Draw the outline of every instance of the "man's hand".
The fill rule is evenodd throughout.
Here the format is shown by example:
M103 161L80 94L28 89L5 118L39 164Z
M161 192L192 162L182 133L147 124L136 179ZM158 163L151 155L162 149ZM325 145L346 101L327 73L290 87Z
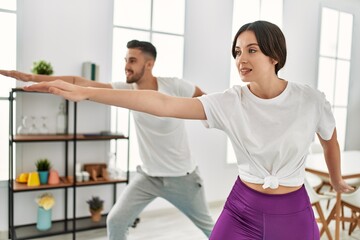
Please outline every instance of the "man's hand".
M26 82L33 81L33 77L35 77L31 74L28 74L13 70L0 70L0 74L5 76L13 78L17 80L20 80Z
M24 89L26 91L32 91L49 93L64 97L65 99L73 101L79 101L84 100L88 98L86 94L87 92L87 88L68 83L59 79L54 81L48 82L43 82L29 86L25 86Z

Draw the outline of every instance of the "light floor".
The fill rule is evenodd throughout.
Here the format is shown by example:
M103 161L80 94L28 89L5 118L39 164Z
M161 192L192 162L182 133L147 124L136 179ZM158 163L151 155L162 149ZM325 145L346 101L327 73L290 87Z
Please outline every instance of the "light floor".
M199 230L181 213L175 209L169 209L171 210L152 211L144 212L140 217L141 219L136 228L130 228L130 232L128 240L179 240L177 239L186 240L205 240L207 239L203 233ZM106 229L99 229L90 231L80 232L76 234L76 240L107 240L106 233ZM349 237L346 230L341 232L341 240L360 240L360 229L359 226ZM216 203L209 207L215 220L217 219L222 209L223 203ZM72 235L68 234L69 235L61 235L52 237L40 238L37 240L72 240ZM333 221L330 225L330 229L334 236L334 224ZM0 240L4 240L8 238L2 238L5 234L0 234ZM321 240L325 240L329 239L324 234ZM323 205L323 209L325 209L325 202ZM325 214L327 217L327 213L325 210Z
M165 210L149 212L142 213L140 222L136 228L131 228L128 240L203 240L207 239L184 215L175 209ZM95 230L77 233L76 238L78 240L106 240L106 229ZM341 232L341 240L360 240L360 228L356 228L352 235L348 237L347 230ZM214 218L216 220L222 209L223 203L218 203L211 206L211 211ZM73 235L61 235L59 236L37 239L40 240L71 240ZM330 228L333 233L335 228L333 223L331 223ZM321 240L329 239L324 234Z

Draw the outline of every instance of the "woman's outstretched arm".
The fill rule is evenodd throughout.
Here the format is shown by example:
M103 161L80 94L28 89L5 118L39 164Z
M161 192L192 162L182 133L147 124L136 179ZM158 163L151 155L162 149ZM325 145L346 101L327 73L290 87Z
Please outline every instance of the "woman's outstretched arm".
M108 105L116 106L147 113L162 117L171 117L187 119L194 119L205 120L206 116L201 102L196 98L186 98L169 96L152 90L123 90L85 87L79 86L65 82L61 80L57 80L50 82L44 82L24 87L24 90L29 91L47 92L64 97L65 98L72 101L77 101L88 100Z

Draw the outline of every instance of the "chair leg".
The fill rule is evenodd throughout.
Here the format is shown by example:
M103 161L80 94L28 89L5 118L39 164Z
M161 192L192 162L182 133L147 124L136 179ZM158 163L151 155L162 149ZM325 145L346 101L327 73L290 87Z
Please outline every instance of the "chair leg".
M326 220L326 225L328 226L331 220L335 218L336 208L336 206L334 206L331 211ZM320 234L320 236L324 233L325 229L324 225L321 229Z
M327 209L328 211L330 203L330 198L327 202L326 210ZM333 190L333 189L332 185L330 185L329 193L330 192Z
M324 229L327 235L329 240L332 240L332 236L330 231L328 227L328 224L325 218L319 202L315 202L317 203L314 203L314 205L318 213L320 220L322 224L322 229ZM322 235L321 233L320 237Z
M321 190L325 184L323 181L320 186L317 187L316 191L319 195L321 191Z
M351 234L355 229L358 224L358 221L360 220L356 220L357 216L355 211L352 211L352 219L355 219L351 222L350 223L348 235L350 236Z
M344 216L344 205L341 205L341 216ZM346 229L345 228L345 221L342 221L342 230Z

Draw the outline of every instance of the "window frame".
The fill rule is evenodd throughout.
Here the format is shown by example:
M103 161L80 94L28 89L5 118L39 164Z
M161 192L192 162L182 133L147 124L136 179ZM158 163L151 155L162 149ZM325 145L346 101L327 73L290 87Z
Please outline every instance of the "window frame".
M137 165L141 164L141 160L138 148L138 145L135 127L131 113L131 111L118 108L114 107L111 107L111 130L118 132L127 132L129 135L129 145L127 151L116 151L120 148L125 148L118 145L117 146L115 141L111 143L110 150L111 153L118 153L118 156L115 158L120 158L119 165L115 167L122 169L127 169L125 160L126 154L119 155L122 152L126 152L131 155L130 165L128 169L131 171L135 171ZM149 38L148 41L153 43L154 36L158 35L167 36L177 37L182 39L182 48L180 51L182 55L181 61L182 65L180 68L178 75L172 75L176 77L182 78L183 72L184 53L185 41L184 42L185 34L185 18L186 0L178 0L183 2L184 10L184 28L182 33L178 33L155 30L153 25L154 21L154 2L157 0L151 0L150 15L150 26L147 30L147 28L130 27L113 23L113 35L117 29L121 29L125 30L136 31L149 34ZM118 67L114 68L114 56L113 57L112 64L113 68L112 73L112 81L119 81L124 78L117 79L115 80L114 76L117 75L114 71L114 69L119 69ZM162 56L158 55L154 70L154 75L162 75L162 72L156 73L156 66L163 64L158 61ZM124 119L129 119L128 125L124 124ZM115 18L115 5L117 0L114 0L114 20ZM113 55L115 50L114 47L114 42L112 51ZM158 51L160 47L154 44ZM122 47L125 49L125 46ZM114 41L114 35L113 38Z
M332 88L331 96L326 96L330 103L335 119L337 123L342 121L338 121L340 117L344 118L343 124L346 124L342 128L337 125L337 132L339 145L341 150L345 150L346 143L347 127L348 102L350 81L351 77L352 58L351 54L353 46L354 22L354 14L340 9L336 7L322 6L319 11L320 21L320 26L318 48L318 67L317 71L318 73L317 84L317 88L321 91L325 91L321 86L320 80L321 70L320 64L321 60L332 60L334 63L334 67L333 78L334 80ZM323 24L323 14L325 9L336 12L338 16L336 36L336 44L334 56L330 54L326 53L322 53L322 47L321 36ZM351 15L352 19L352 23L350 41L350 47L349 51L350 54L348 58L341 57L338 50L339 46L340 33L341 21L341 13ZM337 76L338 68L340 62L347 62L349 67L348 68L348 76L346 100L346 104L337 104L336 97L336 85L339 84L339 80ZM345 111L345 116L337 116L336 110ZM316 137L314 142L320 142Z
M2 164L2 170L0 170L0 182L9 180L9 149L8 145L4 145L4 149L6 149L7 150L3 151L0 152L5 153L0 155L0 161ZM17 26L16 22L17 14L17 7L15 2L15 9L5 9L0 6L0 13L13 14L15 15L15 41L13 42L17 42ZM5 126L4 130L5 134L4 139L6 143L8 141L8 137L10 124L1 124ZM0 104L5 103L5 104L9 102L9 96L1 95L0 96ZM15 58L13 69L16 69L17 59L17 46L15 46L14 58ZM13 82L8 85L11 87L15 87L16 85L16 80L6 79L6 81L11 81ZM2 116L8 116L8 122L9 120L9 110ZM3 58L7 58L5 53ZM1 78L5 78L2 75ZM1 136L0 136L1 139L3 137ZM11 89L9 89L10 93Z

